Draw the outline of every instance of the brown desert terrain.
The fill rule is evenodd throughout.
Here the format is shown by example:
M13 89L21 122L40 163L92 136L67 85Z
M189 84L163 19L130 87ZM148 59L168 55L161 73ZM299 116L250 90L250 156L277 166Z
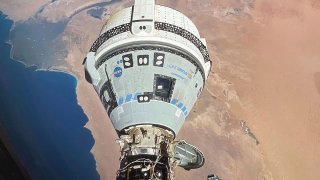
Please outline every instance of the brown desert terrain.
M26 20L35 14L35 13L49 2L49 0L30 0L26 1L16 0L12 0L8 1L2 0L0 3L0 10L7 15L13 20L16 22L17 21L24 21Z
M320 179L320 174L316 171L320 164L320 29L320 1L315 0L293 1L259 0L228 0L224 1L210 0L177 0L173 1L165 0L157 0L158 4L171 7L187 15L197 26L202 37L206 38L210 54L213 61L213 68L203 92L179 134L177 139L184 139L197 146L203 151L206 157L206 163L204 167L197 170L187 171L177 168L176 175L177 180L206 179L207 174L216 173L223 179L264 180L289 180L302 179L313 180ZM73 16L60 39L68 45L68 55L65 60L65 66L55 67L75 75L78 80L77 93L79 102L89 119L86 127L91 131L95 141L92 151L97 163L97 169L102 179L115 179L115 173L118 168L119 149L115 141L117 136L92 86L85 81L82 61L94 41L97 37L108 16L101 19L95 19L82 10ZM0 9L7 13L11 19L18 21L32 15L31 10L26 14L21 14L12 8L21 5L20 1L0 3ZM120 1L107 6L107 11L111 14L125 7L132 5L133 1ZM75 2L64 11L64 6L59 7L59 11L67 12L62 16L67 16L82 8L82 1ZM60 14L55 14L51 9L53 5L44 8L42 15L52 21L57 21L61 18ZM25 5L34 11L47 2L39 1L36 6ZM244 133L246 128L250 133Z

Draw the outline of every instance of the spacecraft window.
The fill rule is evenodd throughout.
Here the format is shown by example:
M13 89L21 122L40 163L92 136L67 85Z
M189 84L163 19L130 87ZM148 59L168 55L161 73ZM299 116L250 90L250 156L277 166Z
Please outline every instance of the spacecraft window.
M132 54L127 54L122 56L124 68L126 69L127 68L133 67L133 59Z
M155 96L159 97L163 100L165 101L169 101L170 94L171 94L174 84L174 79L169 77L161 76L157 75L159 76L155 76Z
M154 66L163 67L164 63L165 54L161 53L154 53Z
M152 97L152 93L148 92L147 92L142 95L138 95L137 98L139 103L143 103L150 102L150 101Z
M137 56L138 66L144 66L149 65L149 55L139 55Z

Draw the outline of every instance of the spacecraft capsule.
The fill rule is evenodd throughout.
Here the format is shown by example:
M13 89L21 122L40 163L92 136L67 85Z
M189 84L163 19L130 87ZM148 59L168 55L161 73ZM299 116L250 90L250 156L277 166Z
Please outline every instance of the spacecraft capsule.
M211 67L211 62L206 45L205 39L200 38L198 30L192 21L180 12L168 7L156 5L154 0L136 0L134 6L123 9L110 17L102 29L100 36L93 44L86 58L85 69L110 118L113 125L119 136L119 141L122 155L118 177L128 176L128 169L127 164L141 165L141 169L149 162L153 162L154 169L139 173L144 176L167 178L172 176L170 171L173 166L178 165L187 169L197 168L202 166L204 162L204 156L197 148L183 141L175 142L175 136L180 130L203 88ZM130 172L138 175L133 167ZM190 153L186 154L187 149Z

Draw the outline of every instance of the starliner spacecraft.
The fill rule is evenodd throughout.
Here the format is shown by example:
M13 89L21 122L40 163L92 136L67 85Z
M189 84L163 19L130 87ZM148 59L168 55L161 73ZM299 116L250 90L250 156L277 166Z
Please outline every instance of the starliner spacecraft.
M111 16L103 27L100 36L93 44L85 60L85 71L87 79L94 87L102 102L119 137L117 142L120 146L121 155L120 160L120 167L117 173L117 179L121 180L136 179L174 179L174 167L179 166L187 170L198 168L204 165L205 159L203 154L198 148L183 141L176 141L175 137L183 125L185 120L203 89L212 64L207 49L205 39L201 38L196 27L189 18L172 8L156 5L154 0L136 0L133 6L124 9Z

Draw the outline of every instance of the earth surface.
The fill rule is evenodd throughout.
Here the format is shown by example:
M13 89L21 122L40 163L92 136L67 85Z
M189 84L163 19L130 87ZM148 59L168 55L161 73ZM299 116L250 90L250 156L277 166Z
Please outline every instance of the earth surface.
M197 26L202 37L206 38L210 55L213 61L213 67L203 92L177 137L197 146L203 151L206 157L206 164L200 169L187 171L177 168L175 176L177 180L206 179L208 174L217 173L221 179L270 180L320 179L318 171L320 164L320 26L320 0L295 0L287 1L265 0L228 0L224 1L212 0L156 0L157 4L171 7L187 15ZM96 161L96 167L101 179L114 179L119 165L119 147L115 142L117 136L98 97L93 88L85 79L82 62L91 45L98 36L101 28L113 13L134 3L130 0L117 1L83 0L31 0L27 1L17 0L1 1L0 10L15 22L10 40L13 58L23 62L27 65L36 65L38 69L61 70L74 75L78 80L76 92L78 101L89 119L85 127L91 131L95 143L91 151ZM30 46L20 47L21 42ZM27 57L33 53L32 61ZM44 61L43 56L48 57Z

